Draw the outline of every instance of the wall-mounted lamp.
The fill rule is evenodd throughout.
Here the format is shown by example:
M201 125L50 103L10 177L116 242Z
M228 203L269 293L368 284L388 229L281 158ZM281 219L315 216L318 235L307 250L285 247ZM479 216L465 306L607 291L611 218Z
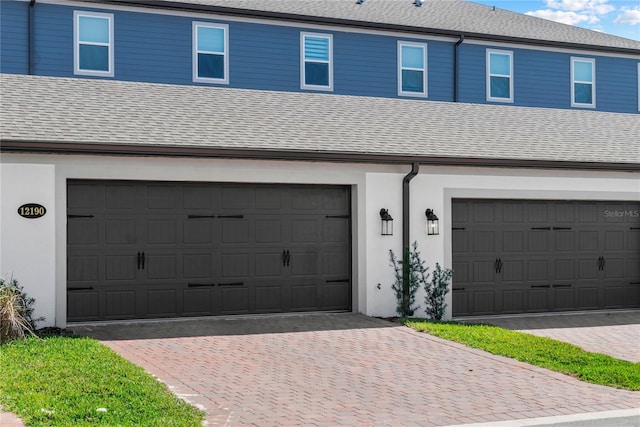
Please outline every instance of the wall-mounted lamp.
M426 215L426 227L427 235L439 235L439 219L435 214L432 209L427 209L425 213Z
M414 2L415 6L420 7L423 5L424 1L425 0L415 0Z
M380 210L381 224L381 235L393 235L393 219L389 213L388 210L384 208Z
M365 0L356 0L356 4L360 5L364 4Z

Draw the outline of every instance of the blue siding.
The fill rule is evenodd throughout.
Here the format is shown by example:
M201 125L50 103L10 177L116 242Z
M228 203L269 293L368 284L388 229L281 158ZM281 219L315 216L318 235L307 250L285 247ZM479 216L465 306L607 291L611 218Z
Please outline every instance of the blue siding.
M637 68L638 60L614 57L591 55L521 49L512 49L487 45L463 44L460 48L459 66L460 80L460 101L474 103L494 103L486 101L486 49L489 48L512 51L514 64L514 105L519 106L571 109L571 57L596 58L596 110L603 111L631 113L638 112L637 87L638 83Z
M453 56L455 39L450 42L413 39L391 35L369 34L338 31L197 18L85 7L80 8L36 2L35 11L35 26L34 72L39 75L73 77L73 10L109 12L114 14L115 79L122 80L191 85L209 85L192 81L192 22L197 21L221 23L229 25L229 83L227 87L287 91L300 91L300 31L333 34L334 94L397 98L397 40L425 42L428 46L428 100L453 101ZM513 51L514 69L514 105L555 108L570 108L570 53L518 49L464 43L459 48L459 98L461 102L486 103L486 48L493 48ZM637 77L637 60L575 54L596 58L596 110L620 112L638 112ZM0 32L1 37L0 70L6 73L28 73L27 32L28 2L1 1Z
M5 73L24 74L28 73L28 2L12 2L0 1L0 72Z

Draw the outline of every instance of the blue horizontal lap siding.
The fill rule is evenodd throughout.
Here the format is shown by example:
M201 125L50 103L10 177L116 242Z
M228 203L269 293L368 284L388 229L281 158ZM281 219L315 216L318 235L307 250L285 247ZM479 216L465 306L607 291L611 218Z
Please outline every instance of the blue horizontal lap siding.
M331 34L333 38L334 94L397 98L397 40L427 43L428 100L453 101L453 63L454 41L425 40L399 36L304 28L160 14L36 3L34 33L34 72L39 75L73 77L73 10L114 13L115 80L121 80L190 85L212 85L192 82L192 25L194 21L227 24L229 28L229 84L224 87L287 91L300 91L300 31ZM571 108L570 53L507 48L463 43L459 48L459 102L486 103L486 48L512 50L514 62L514 106ZM574 54L596 59L596 110L619 112L638 112L637 60ZM0 69L6 73L28 73L27 30L28 2L2 1L0 19L1 52Z
M26 74L29 72L28 67L28 2L14 2L0 1L0 73Z
M486 48L513 51L514 105L519 106L571 109L571 57L596 58L596 110L613 112L638 113L637 92L637 66L638 60L585 54L581 53L556 52L498 47L490 45L463 44L460 48L459 64L460 82L460 102L499 104L499 102L487 102L486 97Z

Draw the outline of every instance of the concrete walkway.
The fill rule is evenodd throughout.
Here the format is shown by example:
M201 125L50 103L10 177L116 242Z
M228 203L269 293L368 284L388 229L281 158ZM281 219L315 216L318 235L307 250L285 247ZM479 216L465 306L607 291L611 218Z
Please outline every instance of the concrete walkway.
M208 425L229 426L436 426L472 423L484 423L605 411L629 410L640 406L640 393L584 383L571 377L505 358L492 355L380 320L354 314L322 314L317 315L195 320L75 327L76 332L97 338L128 359L141 366L167 384L174 392L206 410Z

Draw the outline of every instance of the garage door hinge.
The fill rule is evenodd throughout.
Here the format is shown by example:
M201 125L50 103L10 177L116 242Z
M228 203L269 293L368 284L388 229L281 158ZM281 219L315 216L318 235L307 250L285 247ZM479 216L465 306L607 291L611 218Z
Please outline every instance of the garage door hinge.
M94 215L76 215L71 214L67 215L67 218L94 218Z
M325 218L341 218L348 219L351 217L348 215L326 215Z
M69 286L68 291L74 291L89 290L93 290L93 287L70 287Z
M215 215L188 215L188 219L192 219L207 218L215 218Z
M551 227L531 227L531 230L551 230Z
M227 218L236 219L240 219L244 218L244 215L219 215L218 218Z
M191 287L211 287L215 286L215 283L207 284L198 284L190 283L186 286Z

